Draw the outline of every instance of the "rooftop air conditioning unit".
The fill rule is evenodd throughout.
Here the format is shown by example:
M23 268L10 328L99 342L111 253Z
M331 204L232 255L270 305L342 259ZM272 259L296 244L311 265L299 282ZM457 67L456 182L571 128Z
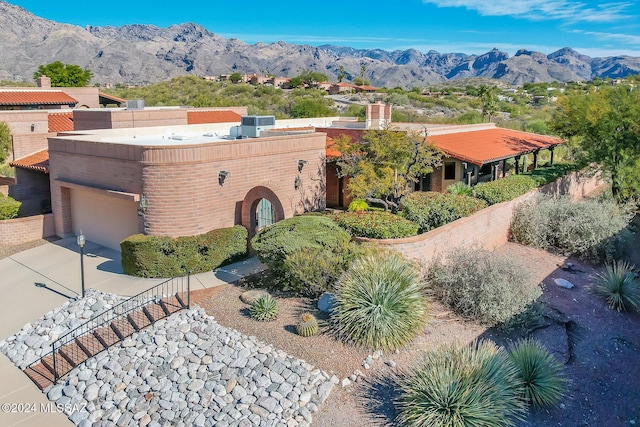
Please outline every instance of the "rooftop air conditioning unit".
M246 137L259 137L261 131L266 130L273 129L275 126L275 116L243 116L241 119L241 136Z
M144 101L143 99L137 99L135 100L127 100L126 107L127 109L132 110L141 110L145 108Z

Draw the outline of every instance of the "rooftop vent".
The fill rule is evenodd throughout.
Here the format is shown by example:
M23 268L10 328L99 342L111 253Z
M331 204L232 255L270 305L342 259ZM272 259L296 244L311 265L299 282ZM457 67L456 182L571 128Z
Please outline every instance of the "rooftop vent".
M241 119L241 135L244 137L259 137L261 131L266 130L273 129L275 126L275 116L243 116Z
M127 109L132 110L141 110L145 108L145 104L143 99L138 99L136 100L127 100L126 107Z

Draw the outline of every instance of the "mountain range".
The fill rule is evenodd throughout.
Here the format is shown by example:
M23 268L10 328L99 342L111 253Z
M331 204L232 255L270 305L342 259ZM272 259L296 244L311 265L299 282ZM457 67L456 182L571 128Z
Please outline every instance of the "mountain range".
M478 77L495 79L512 84L530 82L591 80L596 77L617 78L640 73L640 58L627 56L592 58L565 47L548 55L522 48L513 56L496 49L481 55L457 53L422 52L413 49L389 51L374 49L358 49L328 45L318 46L289 44L285 42L247 44L239 40L220 37L198 24L188 23L162 28L151 25L127 25L120 27L74 26L40 18L18 6L0 0L0 79L30 81L38 66L58 60L90 69L94 73L93 83L150 84L187 74L214 76L236 72L294 76L307 69L326 73L335 82L341 66L345 69L348 81L360 75L362 66L366 67L366 77L375 86L410 88L464 78Z

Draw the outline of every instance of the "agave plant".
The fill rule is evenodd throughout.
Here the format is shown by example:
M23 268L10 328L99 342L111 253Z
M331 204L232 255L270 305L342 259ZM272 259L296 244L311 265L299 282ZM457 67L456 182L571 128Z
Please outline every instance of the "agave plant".
M402 425L439 427L512 426L515 419L522 419L526 406L518 396L522 393L515 366L510 362L504 349L497 347L492 341L482 341L469 346L459 347L455 345L444 346L430 351L426 354L423 362L400 382L400 396L396 402L398 409L398 420Z
M566 381L562 375L562 365L548 352L544 346L537 341L526 339L518 342L510 351L509 358L517 369L518 376L522 384L524 392L524 401L535 408L550 407L559 401L563 395Z
M386 253L362 258L354 262L341 278L337 287L335 308L332 312L336 332L343 340L372 349L395 349L411 340L422 330L426 321L427 309L417 273L411 264L399 255Z
M318 330L318 324L316 318L310 313L303 313L300 318L299 322L296 326L296 330L299 335L304 337L308 337L312 336L316 334Z
M615 261L611 264L607 264L605 268L604 272L597 274L595 282L591 289L594 294L604 297L610 309L615 309L618 311L626 311L630 309L640 310L640 284L633 274L634 267L628 263L623 261Z
M276 300L270 295L265 295L260 297L251 305L250 309L251 317L259 321L271 321L276 319L278 314L278 308Z

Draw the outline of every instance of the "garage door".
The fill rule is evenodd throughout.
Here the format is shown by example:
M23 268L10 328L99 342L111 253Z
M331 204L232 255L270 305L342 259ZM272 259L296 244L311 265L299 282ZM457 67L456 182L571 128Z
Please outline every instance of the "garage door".
M71 189L71 206L73 230L75 235L79 235L81 231L89 241L120 251L120 242L128 236L139 233L138 226L137 203L132 201L86 191Z

